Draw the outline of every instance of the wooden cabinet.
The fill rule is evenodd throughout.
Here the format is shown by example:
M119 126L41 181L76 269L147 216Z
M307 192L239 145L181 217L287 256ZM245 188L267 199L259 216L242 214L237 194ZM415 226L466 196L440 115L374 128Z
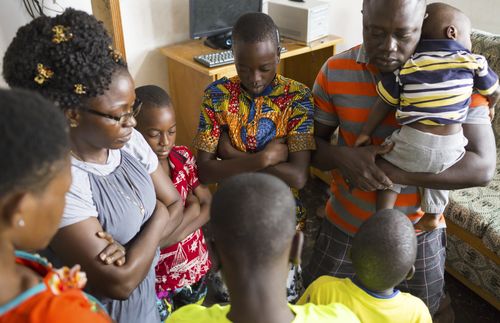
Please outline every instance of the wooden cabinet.
M185 42L168 46L161 49L162 54L166 56L168 65L169 92L176 112L177 126L177 144L191 146L197 129L203 92L210 83L225 76L230 77L236 75L236 70L234 64L210 68L204 66L194 61L193 57L199 55L210 53L216 51L204 45L201 40L192 40ZM283 39L281 44L288 50L281 54L281 61L277 72L312 87L318 71L326 60L335 53L335 46L343 40L337 36L331 35L306 45L299 44L292 40Z

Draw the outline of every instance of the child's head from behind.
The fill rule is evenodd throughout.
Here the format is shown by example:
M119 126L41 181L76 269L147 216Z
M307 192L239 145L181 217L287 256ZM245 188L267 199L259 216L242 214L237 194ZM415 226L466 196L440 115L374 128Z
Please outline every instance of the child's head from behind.
M234 277L249 270L261 273L269 268L282 267L284 279L286 280L287 264L291 255L300 250L300 246L292 246L292 241L298 242L295 229L295 202L288 186L276 177L264 174L241 174L223 181L214 196L211 208L211 219L209 224L213 239L214 248L221 263L224 275Z
M250 94L255 95L261 94L267 86L271 83L275 76L279 62L280 51L279 47L278 30L271 17L263 13L248 13L241 16L234 25L232 35L236 70L243 86Z
M351 250L351 258L357 277L366 288L373 291L385 291L395 286L401 282L407 277L413 273L413 266L416 258L417 246L417 242L416 237L412 223L404 214L399 211L391 209L386 209L378 212L363 223L354 238Z
M454 7L444 3L432 3L427 6L427 13L428 15L424 22L422 29L422 39L454 39L464 47L469 50L471 49L471 42L470 38L471 28L471 23L469 18L460 10Z
M0 148L2 155L0 162L0 236L18 249L25 250L37 250L45 248L58 228L65 204L65 196L71 183L71 175L69 157L69 139L66 121L61 111L54 106L51 102L32 92L17 90L0 90L0 139ZM7 243L4 239L1 243Z
M137 130L140 131L148 143L159 158L166 158L175 144L176 134L176 123L175 112L170 98L166 91L159 87L154 85L147 85L136 88L136 94L137 98L142 104L141 111L137 117Z

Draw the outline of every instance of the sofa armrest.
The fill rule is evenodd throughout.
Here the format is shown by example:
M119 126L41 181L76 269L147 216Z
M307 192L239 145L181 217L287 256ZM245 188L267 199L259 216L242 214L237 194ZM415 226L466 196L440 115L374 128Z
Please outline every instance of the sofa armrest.
M496 34L489 33L481 30L474 29L471 34L472 48L472 52L483 56L486 58L491 69L500 75L500 35ZM495 111L497 116L492 124L496 139L497 147L500 148L500 116L498 116L500 113L500 104L497 104Z

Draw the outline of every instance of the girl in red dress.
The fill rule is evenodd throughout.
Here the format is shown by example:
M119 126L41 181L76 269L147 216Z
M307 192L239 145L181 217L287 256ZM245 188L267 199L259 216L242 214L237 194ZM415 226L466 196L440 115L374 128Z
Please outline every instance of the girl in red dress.
M184 207L184 215L181 225L175 230L180 242L167 246L162 246L160 259L156 268L156 290L160 303L160 311L162 319L167 317L172 311L186 304L201 303L207 292L205 277L211 266L207 248L201 226L208 222L211 199L211 194L208 188L199 182L195 159L191 151L185 146L175 146L176 124L175 113L169 96L163 89L152 85L136 88L137 99L142 102L142 109L137 118L137 127L158 157L160 164L170 176L181 197Z

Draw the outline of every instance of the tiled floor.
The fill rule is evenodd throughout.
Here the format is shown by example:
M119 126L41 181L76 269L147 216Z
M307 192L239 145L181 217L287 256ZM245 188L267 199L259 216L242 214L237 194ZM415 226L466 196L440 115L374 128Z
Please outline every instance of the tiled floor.
M500 312L470 290L458 281L449 275L445 275L446 288L451 298L452 303L452 307L455 313L455 323L479 323L500 322ZM301 193L302 199L308 211L306 230L305 248L303 256L303 263L306 263L310 257L314 242L314 238L318 231L321 219L316 216L317 210L323 208L328 195L328 187L324 182L314 178L309 180L306 186Z

